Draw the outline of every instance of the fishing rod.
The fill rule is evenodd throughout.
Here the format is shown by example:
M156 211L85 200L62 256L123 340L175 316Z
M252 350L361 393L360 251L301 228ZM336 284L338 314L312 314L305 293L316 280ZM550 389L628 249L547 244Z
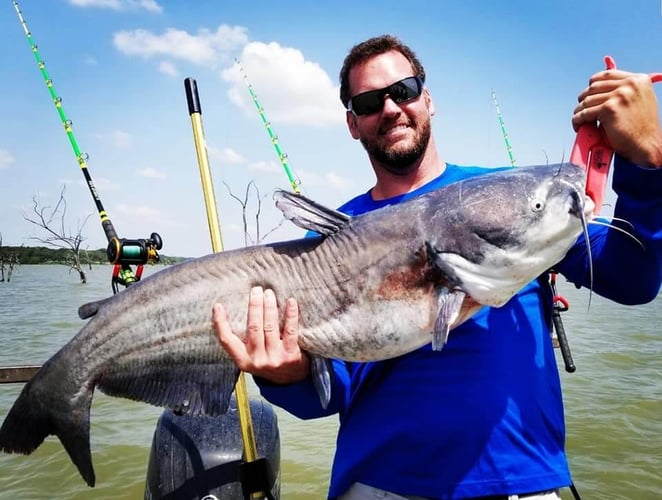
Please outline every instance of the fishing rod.
M515 161L512 150L506 130L504 122L502 118L500 109L497 100L495 91L492 89L491 93L492 97L495 107L502 134L505 144L508 155L510 160L511 166L515 166Z
M257 96L248 80L247 76L239 60L235 57L235 62L238 66L247 88L257 110L265 126L269 136L275 149L281 164L287 176L293 191L298 194L300 193L300 180L295 177L289 166L287 159L287 154L282 151L278 142L278 137L273 131L270 123L266 117L263 107L259 103Z
M576 371L576 367L573 360L569 343L562 320L561 313L567 311L569 307L567 299L557 293L556 282L557 273L553 270L551 270L547 281L552 290L553 297L552 302L552 327L556 334L556 339L562 355L566 371L569 373ZM512 166L515 167L515 161L504 123L498 103L495 92L492 88L491 92L496 111L506 148Z
M246 498L252 498L256 495L272 500L271 486L274 482L273 472L267 459L258 455L257 446L244 372L240 372L235 387L236 403L245 460L239 467L240 482ZM184 82L187 101L200 173L213 251L218 252L223 251L223 242L206 147L202 122L202 113L196 80L188 77ZM294 192L299 194L301 182L295 177L287 161L287 154L283 152L260 103L238 59L234 58L246 84L247 88L271 140L280 162Z
M152 232L149 238L139 239L133 239L119 238L94 185L87 166L88 155L80 150L73 131L73 123L67 116L62 105L62 99L58 96L51 78L42 59L17 1L13 0L13 5L51 97L82 172L100 217L103 230L108 242L107 255L109 262L114 265L112 276L112 287L114 294L119 291L118 285L128 286L140 280L144 264L157 262L159 258L158 252L162 247L162 240L158 233ZM136 272L130 266L137 265Z
M257 447L246 382L244 372L240 372L235 387L235 393L240 429L244 451L245 462L240 465L239 473L243 490L246 498L253 498L253 494L273 500L270 490L270 485L273 481L268 462L265 458L258 458ZM189 114L191 121L203 192L213 252L223 252L223 242L212 178L209 166L204 131L202 123L202 113L196 80L192 78L186 78L184 82Z
M556 333L556 339L565 365L565 369L568 373L572 373L576 371L576 367L574 363L569 343L562 320L561 313L567 311L569 307L569 303L566 298L557 293L556 282L557 272L551 268L546 279L544 275L538 278L543 287L545 283L550 287L552 292L551 327ZM511 166L515 167L515 161L508 137L497 100L495 91L492 88L492 97L501 129L507 152L510 160ZM575 500L581 500L580 494L572 481L569 486Z
M114 265L111 282L114 294L119 291L119 284L127 287L141 279L144 264L159 261L158 250L162 249L162 241L158 233L152 233L148 239L133 239L119 238L109 217L102 204L87 168L88 155L81 152L72 129L72 121L68 119L62 105L62 99L58 96L52 81L20 9L17 1L13 0L13 5L56 109L92 196L101 220L102 227L108 241L107 254L110 263ZM20 365L14 366L0 367L0 384L11 383L24 383L30 380L39 369L41 365ZM135 274L130 266L137 265Z

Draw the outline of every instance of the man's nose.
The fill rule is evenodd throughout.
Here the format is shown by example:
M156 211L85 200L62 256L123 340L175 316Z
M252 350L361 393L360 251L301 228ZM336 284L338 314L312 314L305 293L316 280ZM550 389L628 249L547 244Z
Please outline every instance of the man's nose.
M401 112L400 106L391 98L389 94L386 94L383 99L384 99L382 114L396 114Z

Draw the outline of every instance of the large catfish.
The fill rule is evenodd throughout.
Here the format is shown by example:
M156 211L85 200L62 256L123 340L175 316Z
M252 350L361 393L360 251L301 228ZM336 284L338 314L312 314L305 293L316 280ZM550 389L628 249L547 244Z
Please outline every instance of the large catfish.
M0 428L0 450L29 454L50 434L57 435L89 486L95 485L89 441L89 412L95 386L105 393L192 413L223 414L238 376L238 369L216 341L211 322L212 305L218 301L226 305L234 332L244 336L249 288L256 285L273 288L279 302L295 296L300 308L300 346L314 358L313 373L323 405L329 399L328 360L334 358L355 361L381 360L401 355L432 342L434 349L442 349L449 331L484 306L502 306L521 288L559 261L585 228L594 204L584 195L585 171L568 164L502 170L463 180L414 199L353 218L321 206L301 196L277 191L276 202L287 218L321 236L212 254L164 269L109 298L80 306L79 315L88 321L78 334L48 361L25 386Z

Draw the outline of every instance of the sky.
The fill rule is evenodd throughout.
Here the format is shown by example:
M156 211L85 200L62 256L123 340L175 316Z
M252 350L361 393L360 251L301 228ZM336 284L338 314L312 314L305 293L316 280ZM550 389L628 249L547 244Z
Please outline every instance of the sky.
M252 180L261 200L259 221L260 239L266 242L302 237L303 231L282 220L271 199L274 189L291 187L248 89L250 83L304 194L332 208L372 187L375 178L362 146L349 135L338 95L338 71L350 47L366 38L385 33L396 35L413 48L426 68L428 86L436 106L432 130L443 160L456 164L496 166L510 164L493 97L494 91L517 166L566 160L575 138L569 119L578 97L592 74L604 68L603 56L612 55L620 69L646 73L662 71L662 0L513 1L443 0L305 2L301 0L237 2L214 0L25 0L17 2L62 104L80 150L88 155L87 167L99 197L120 238L142 239L157 231L163 240L162 254L197 258L212 250L184 80L194 78L199 94L204 137L225 250L245 245L241 203ZM37 245L44 234L26 221L36 199L39 207L54 207L64 187L67 211L62 223L70 234L83 225L84 249L104 248L107 243L96 208L12 2L0 5L0 98L4 119L0 121L0 233L3 245ZM246 211L249 243L256 242L258 198L251 190Z

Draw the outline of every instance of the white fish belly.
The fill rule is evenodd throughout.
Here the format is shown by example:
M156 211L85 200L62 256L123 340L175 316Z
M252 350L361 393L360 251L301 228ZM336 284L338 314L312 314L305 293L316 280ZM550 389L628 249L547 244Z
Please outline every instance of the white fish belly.
M354 305L349 307L344 311L309 328L304 326L300 333L300 347L306 351L328 358L342 359L349 361L373 361L391 358L407 353L431 342L436 310L432 311L430 301L413 302L402 300L376 301L372 304Z

